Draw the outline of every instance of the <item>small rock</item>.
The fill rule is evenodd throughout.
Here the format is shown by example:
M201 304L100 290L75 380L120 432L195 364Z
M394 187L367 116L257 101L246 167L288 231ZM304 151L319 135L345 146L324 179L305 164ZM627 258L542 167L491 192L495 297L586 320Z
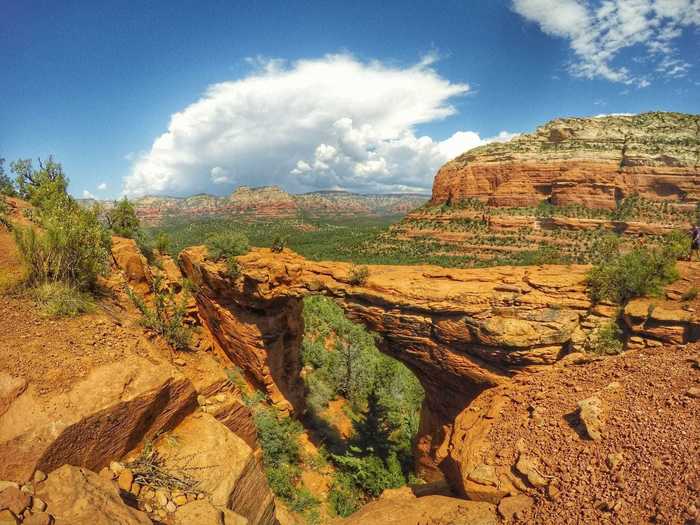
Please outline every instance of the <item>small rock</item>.
M15 487L8 487L0 493L0 509L8 509L15 515L19 515L31 505L31 495L18 489Z
M155 498L155 491L152 489L148 488L144 488L141 492L141 498L147 500L151 500Z
M47 506L46 502L41 499L35 496L32 500L32 504L31 508L32 512L41 512L45 511Z
M133 483L131 487L131 494L138 498L142 489L142 486L136 483Z
M222 393L215 395L216 402L222 403L226 401L226 395Z
M606 461L608 466L611 470L615 470L624 457L622 452L616 452L618 453L608 454Z
M32 483L28 483L23 485L22 485L20 489L21 491L31 495L35 494L34 493L34 487Z
M510 496L502 498L498 505L498 511L504 519L511 519L513 516L518 515L529 508L534 504L533 498L523 494L520 495Z
M167 505L168 501L168 497L169 495L165 491L159 490L156 493L156 501L159 507L164 507Z
M175 365L180 366L184 366L186 365L186 361L185 360L181 358L178 358L173 361Z
M119 475L117 482L120 489L128 493L131 489L133 481L133 473L128 469L124 469Z
M47 476L44 472L40 470L36 470L34 474L34 483L38 483L42 482L46 480Z
M200 394L200 395L197 396L197 401L198 405L202 406L206 405L206 397Z
M558 500L560 495L560 491L558 487L557 487L553 484L549 484L547 488L547 494L548 498L552 501L554 501Z
M535 487L542 488L548 484L547 480L538 472L538 466L539 462L534 457L521 453L517 463L516 464L516 470L521 474L526 477L529 483Z
M200 500L205 498L205 494L203 493L198 493L197 495L197 499Z
M182 506L186 504L188 502L187 497L183 494L179 494L173 498L173 502L178 506Z
M121 463L117 462L111 462L109 467L111 471L115 473L118 476L124 469L125 468Z
M177 509L177 507L175 503L171 501L168 501L165 507L165 510L169 513L174 513Z
M695 399L700 399L700 388L696 387L691 387L686 391L685 395L688 397Z
M15 525L19 523L19 522L15 516L11 511L7 510L2 510L0 513L0 525Z
M22 525L51 525L53 521L52 516L45 512L33 512L22 520Z
M151 504L147 502L144 505L144 510L149 514L153 512L153 508Z
M583 424L590 438L594 441L598 441L602 439L602 401L597 396L593 396L578 402L580 420Z

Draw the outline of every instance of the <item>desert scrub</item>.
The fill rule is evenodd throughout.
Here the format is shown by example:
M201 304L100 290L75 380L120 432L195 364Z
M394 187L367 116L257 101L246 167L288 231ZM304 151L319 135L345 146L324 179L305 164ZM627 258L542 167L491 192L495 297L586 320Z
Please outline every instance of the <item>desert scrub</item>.
M258 434L258 438L263 454L263 462L269 485L274 494L282 499L296 512L305 512L310 511L319 505L319 501L301 484L301 450L298 442L303 429L298 421L280 414L274 409L260 403L253 408L254 420Z
M250 247L248 239L244 234L237 232L220 232L210 235L206 240L206 245L208 252L208 257L212 260L216 261L223 258L227 259L243 255L249 251Z
M617 323L612 320L597 329L588 340L586 346L586 350L593 353L601 355L615 355L621 353L624 347L622 340L622 332Z
M193 329L184 323L187 313L188 294L184 294L179 300L172 291L163 285L162 277L156 276L152 285L153 299L153 306L150 306L127 285L126 291L132 301L142 314L141 325L163 337L172 348L181 351L189 350L193 334Z
M115 235L128 238L136 238L140 231L140 222L137 216L133 203L125 197L123 199L114 203L114 207L106 213L106 219L108 227L113 231Z
M367 266L352 266L349 272L349 281L351 285L356 286L360 286L365 284L369 276L369 270Z
M0 227L10 230L11 228L11 224L9 218L9 207L6 201L4 196L0 193Z
M681 300L685 302L694 300L698 295L698 288L694 286L682 294L681 299Z
M41 217L42 232L32 227L14 227L14 234L17 247L27 271L27 285L32 286L53 282L62 282L82 291L94 289L98 276L106 274L108 267L108 255L111 242L109 236L91 211L81 209L69 198L51 210L42 210Z
M31 297L38 303L40 314L50 317L72 317L85 313L89 313L95 311L95 303L92 297L89 293L83 292L67 284L59 282L43 283L31 290Z
M272 243L271 248L270 248L273 253L281 253L284 249L286 246L287 242L286 238L280 236L276 236Z
M678 279L679 275L676 266L676 260L673 247L663 246L658 246L651 248L636 248L627 253L617 255L601 261L593 267L587 276L587 281L591 298L595 303L605 300L620 304L624 303L635 297L654 295L660 294L664 286Z

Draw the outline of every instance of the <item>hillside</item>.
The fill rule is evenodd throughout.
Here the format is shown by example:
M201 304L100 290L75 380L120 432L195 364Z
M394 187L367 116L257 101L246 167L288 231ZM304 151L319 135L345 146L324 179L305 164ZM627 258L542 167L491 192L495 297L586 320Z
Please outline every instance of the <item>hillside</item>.
M145 225L157 225L162 223L165 218L186 220L210 218L237 218L263 220L306 218L310 219L327 217L340 218L367 217L378 217L402 215L424 204L428 199L428 195L412 194L388 194L384 195L360 194L342 191L321 191L302 194L289 194L277 186L257 187L259 188L240 187L228 196L220 197L204 194L181 198L148 196L137 199L134 202L138 216ZM87 199L80 199L83 205L90 206L98 201ZM109 209L113 205L113 201L99 201L104 206Z
M661 236L678 229L687 230L700 212L700 116L674 113L648 113L638 115L556 119L537 129L534 133L522 135L507 143L493 143L470 150L444 165L436 174L431 200L427 205L411 213L390 233L389 238L435 244L443 252L463 256L477 262L502 264L535 261L539 250L552 248L562 262L589 262L588 256L606 232L623 234L629 243L644 236Z

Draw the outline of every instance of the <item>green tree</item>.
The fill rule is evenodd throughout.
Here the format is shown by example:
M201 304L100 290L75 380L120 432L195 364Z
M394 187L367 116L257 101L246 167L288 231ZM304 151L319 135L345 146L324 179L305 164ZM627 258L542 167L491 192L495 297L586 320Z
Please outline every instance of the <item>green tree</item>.
M0 158L0 195L4 195L12 197L18 196L13 182L10 178L5 172L4 166L5 160L4 158Z
M138 235L140 230L140 222L136 214L135 206L131 203L126 196L120 200L115 202L114 207L107 212L106 217L108 227L118 236L135 239Z
M60 163L55 162L52 155L45 162L38 158L39 169L34 169L31 159L19 159L11 164L11 170L16 176L16 180L19 196L27 200L33 205L46 213L55 207L65 205L70 198L67 193L68 180Z

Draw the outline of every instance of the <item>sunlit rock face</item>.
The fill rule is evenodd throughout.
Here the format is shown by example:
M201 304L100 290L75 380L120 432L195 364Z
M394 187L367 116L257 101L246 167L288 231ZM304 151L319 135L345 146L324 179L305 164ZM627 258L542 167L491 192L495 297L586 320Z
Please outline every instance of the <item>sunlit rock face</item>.
M596 329L618 315L616 306L591 304L585 289L586 266L499 267L479 269L448 269L431 266L368 266L368 278L360 283L352 281L353 267L347 263L309 261L286 249L281 254L258 248L238 258L240 273L234 280L228 276L225 264L207 261L205 247L194 247L183 251L180 257L183 272L197 287L196 299L202 318L223 350L281 409L300 412L304 410L304 387L301 378L300 346L303 334L302 299L308 294L323 294L334 298L348 316L379 335L379 349L406 364L416 375L427 392L416 446L418 463L429 479L440 471L447 475L457 493L466 493L462 462L468 462L499 406L497 397L481 403L485 409L472 413L467 409L473 400L492 387L509 384L516 376L548 368L572 352L583 349ZM653 334L639 322L636 310L629 312L629 335L643 342L648 336L668 343L697 339L700 326L699 314L656 315ZM676 295L670 294L668 299L658 301L659 312L678 312ZM695 266L681 265L683 276L693 274Z
M544 200L559 206L579 204L590 208L612 209L624 197L634 194L652 200L661 200L692 204L700 201L700 115L655 112L631 116L611 116L592 118L564 118L551 121L530 134L524 134L507 143L493 143L467 151L442 167L435 178L431 204L456 204L467 199L476 199L495 207L535 206Z

